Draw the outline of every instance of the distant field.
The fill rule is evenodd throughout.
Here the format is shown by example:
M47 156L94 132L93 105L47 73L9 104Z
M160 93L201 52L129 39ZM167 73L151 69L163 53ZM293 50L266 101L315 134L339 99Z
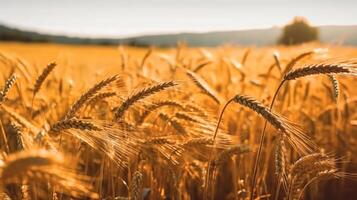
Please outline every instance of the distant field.
M137 48L125 46L116 47L10 43L0 43L0 135L1 153L0 178L1 196L16 199L66 199L76 198L125 199L249 199L254 188L254 199L355 199L357 160L357 89L357 48L323 45L316 43L297 46L243 47L228 45L211 48L191 48L182 44L174 48ZM269 106L280 83L282 83L271 111ZM254 166L257 166L256 180L253 185ZM260 147L260 162L254 165ZM264 142L260 146L260 136L265 133ZM265 119L269 125L264 128Z
M0 40L6 41L49 42L67 44L88 44L111 45L121 44L125 45L148 46L153 45L163 47L175 47L178 42L184 41L192 46L199 47L214 47L219 45L230 44L253 45L264 46L276 44L282 32L282 28L276 27L265 29L239 30L225 31L194 33L188 32L184 33L168 34L146 35L123 38L96 38L74 37L59 35L51 35L29 31L21 30L5 26L0 24ZM357 44L357 26L319 26L319 38L321 42L329 44L336 44L356 46Z

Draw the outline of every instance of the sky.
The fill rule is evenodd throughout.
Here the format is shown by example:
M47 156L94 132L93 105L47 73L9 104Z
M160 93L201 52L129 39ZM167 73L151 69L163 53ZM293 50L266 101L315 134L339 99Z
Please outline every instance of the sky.
M121 37L151 34L186 32L197 32L251 29L260 28L267 28L275 26L282 26L291 21L294 16L304 16L314 25L357 25L357 0L298 0L292 1L286 0L163 0L0 0L0 24L3 24L24 29L56 34L62 34L74 36L105 37Z

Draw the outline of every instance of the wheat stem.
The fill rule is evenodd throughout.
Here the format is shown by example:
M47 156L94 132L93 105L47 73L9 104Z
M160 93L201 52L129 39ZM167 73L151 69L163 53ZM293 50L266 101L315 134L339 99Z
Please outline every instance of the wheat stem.
M265 132L267 125L268 120L265 120L263 131L262 131L260 140L259 144L258 151L254 166L253 171L252 181L251 186L250 200L253 200L254 196L254 190L256 182L256 178L261 155L264 140L265 136ZM269 109L271 111L274 104L279 91L283 85L285 81L284 79L279 85L275 93L270 106Z

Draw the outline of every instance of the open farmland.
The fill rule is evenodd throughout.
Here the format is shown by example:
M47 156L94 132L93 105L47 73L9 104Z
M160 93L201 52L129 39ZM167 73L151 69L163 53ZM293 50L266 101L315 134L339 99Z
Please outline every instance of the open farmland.
M354 199L357 164L357 89L357 48L325 45L314 43L297 46L249 47L224 46L212 48L191 48L179 43L176 48L151 48L83 46L44 44L0 43L0 133L1 155L0 176L1 194L4 199L147 199Z

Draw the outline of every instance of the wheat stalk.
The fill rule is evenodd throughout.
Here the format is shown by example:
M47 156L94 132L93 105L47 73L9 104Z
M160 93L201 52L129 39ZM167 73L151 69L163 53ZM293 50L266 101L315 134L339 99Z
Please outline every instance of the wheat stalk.
M208 85L208 83L196 74L195 73L188 70L187 71L186 73L189 77L194 83L202 92L210 97L218 104L220 104L220 98L216 92Z

